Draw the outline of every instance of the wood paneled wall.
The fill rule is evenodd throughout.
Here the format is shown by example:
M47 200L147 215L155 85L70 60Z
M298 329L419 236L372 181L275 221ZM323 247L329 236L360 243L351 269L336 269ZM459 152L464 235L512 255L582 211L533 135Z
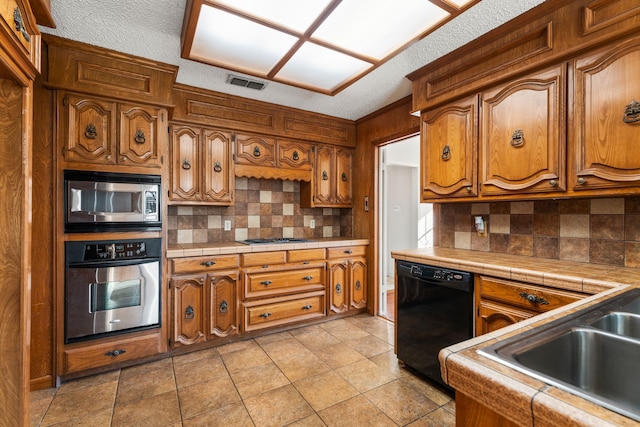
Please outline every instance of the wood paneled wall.
M356 121L356 148L354 162L354 204L353 208L354 228L353 238L369 238L371 242L367 254L368 278L369 276L368 301L373 302L368 305L368 312L372 314L377 313L378 265L378 257L379 243L376 237L376 232L378 225L378 215L376 209L378 194L377 178L378 168L378 146L419 133L419 117L411 115L412 100L410 95L376 112ZM365 211L365 197L368 197L368 211Z

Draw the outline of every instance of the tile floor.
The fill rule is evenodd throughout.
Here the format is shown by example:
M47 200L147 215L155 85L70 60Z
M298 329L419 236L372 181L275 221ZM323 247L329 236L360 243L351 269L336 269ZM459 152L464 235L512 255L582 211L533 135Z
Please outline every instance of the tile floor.
M59 388L36 391L31 394L31 426L171 426L415 426L455 426L455 403L449 395L421 380L399 366L393 351L393 323L379 317L358 315L226 345L64 383Z

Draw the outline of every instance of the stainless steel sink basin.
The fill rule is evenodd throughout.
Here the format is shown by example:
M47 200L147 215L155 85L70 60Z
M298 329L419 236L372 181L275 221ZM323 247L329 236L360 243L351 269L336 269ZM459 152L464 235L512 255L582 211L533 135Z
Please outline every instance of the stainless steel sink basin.
M605 316L591 324L592 327L619 335L630 337L640 340L640 315L618 312L614 312Z
M499 342L478 351L483 355L542 381L584 398L640 422L640 315L634 315L632 310L640 307L640 289L634 289L603 302L574 313L566 317Z

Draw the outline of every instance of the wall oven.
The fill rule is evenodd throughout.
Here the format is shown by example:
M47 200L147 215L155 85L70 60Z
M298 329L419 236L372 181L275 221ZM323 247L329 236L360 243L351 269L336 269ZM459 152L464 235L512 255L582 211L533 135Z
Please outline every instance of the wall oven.
M69 241L65 243L65 342L70 343L120 333L152 328L160 326L161 292L161 238L147 238L118 241Z
M84 171L64 170L65 232L119 231L148 231L161 229L161 204L160 200L161 188L161 177L157 175L145 175Z

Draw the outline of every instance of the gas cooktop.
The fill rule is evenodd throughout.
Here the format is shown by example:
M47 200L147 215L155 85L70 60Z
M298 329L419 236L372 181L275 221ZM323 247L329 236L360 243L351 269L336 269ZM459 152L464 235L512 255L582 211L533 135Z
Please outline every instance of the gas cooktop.
M276 244L295 243L299 243L312 242L313 240L306 239L300 238L266 238L264 239L260 238L255 239L248 239L239 242L241 243L250 245L257 244Z

